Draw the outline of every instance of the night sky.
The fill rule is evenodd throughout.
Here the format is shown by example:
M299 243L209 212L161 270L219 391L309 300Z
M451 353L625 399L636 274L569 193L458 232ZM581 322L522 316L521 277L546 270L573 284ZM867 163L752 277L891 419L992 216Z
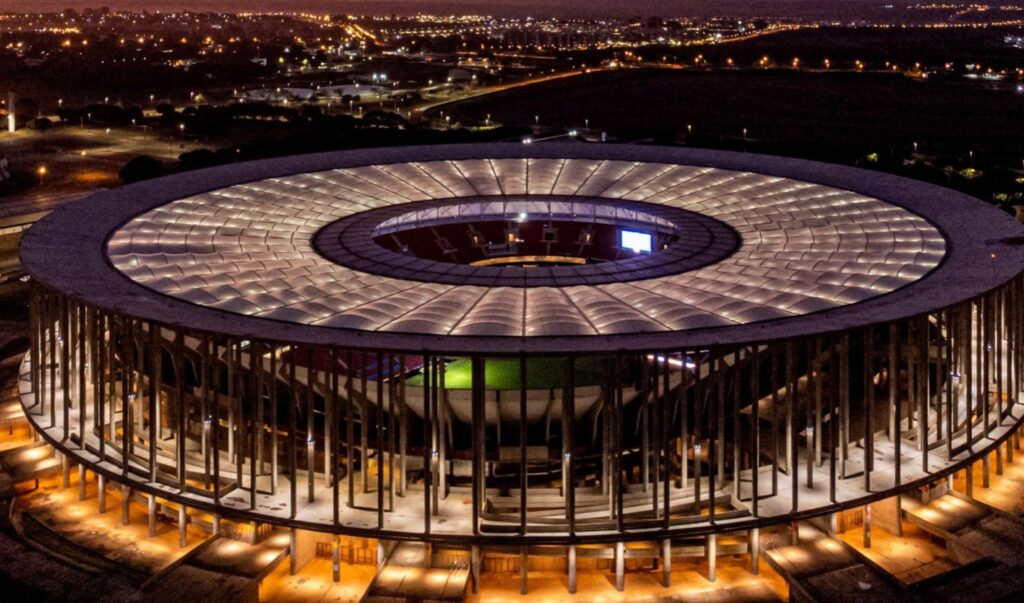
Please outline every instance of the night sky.
M282 0L0 0L0 12L38 11L59 11L67 7L78 8L105 6L115 9L145 10L260 11L293 11L383 13L395 12L400 13L430 12L435 14L468 13L503 15L520 14L574 16L614 15L619 16L642 15L748 15L822 17L867 17L884 15L892 10L883 8L885 4L893 4L893 0L599 0L549 0L545 2L531 0Z

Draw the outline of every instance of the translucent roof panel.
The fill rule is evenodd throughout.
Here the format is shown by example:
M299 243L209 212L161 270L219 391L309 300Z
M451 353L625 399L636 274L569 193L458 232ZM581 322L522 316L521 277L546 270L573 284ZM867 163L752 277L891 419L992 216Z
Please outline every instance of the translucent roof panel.
M130 279L153 290L195 304L244 315L303 324L387 332L508 337L564 335L607 335L688 330L797 316L878 297L920 279L941 262L947 250L944 236L925 219L901 207L858 193L792 179L706 167L619 160L533 158L448 160L353 167L270 179L233 186L166 203L128 221L111 235L106 250L113 265ZM702 267L647 279L641 271L625 282L564 286L511 287L478 283L455 285L378 274L332 262L313 248L313 236L329 224L364 211L434 200L478 199L482 196L507 196L528 209L591 199L639 202L685 210L718 220L737 232L741 243L731 255Z

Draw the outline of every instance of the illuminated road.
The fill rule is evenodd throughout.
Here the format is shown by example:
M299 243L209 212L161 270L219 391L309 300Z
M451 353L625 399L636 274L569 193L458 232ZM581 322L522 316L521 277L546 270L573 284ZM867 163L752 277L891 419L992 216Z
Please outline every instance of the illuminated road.
M4 233L3 229L35 221L56 208L87 196L95 191L84 191L71 193L39 194L21 195L9 198L0 198L0 234Z
M411 113L424 115L428 112L450 104L494 94L513 89L582 75L621 68L615 67L596 66L579 69L541 76L506 84L484 87L460 96L428 102L413 109ZM801 29L808 26L796 25L785 25L718 40L700 40L689 43L685 46L695 46L720 45L749 40L764 36ZM689 65L672 63L630 63L627 67L678 69L685 68Z
M446 105L522 87L568 78L590 73L609 70L605 67L593 67L546 75L510 83L480 88L470 93L437 101L429 102L413 109L413 113L423 114Z
M32 194L0 199L0 294L4 285L20 279L24 274L18 254L19 245L22 234L35 222L62 205L76 201L90 194L90 192L79 192L60 194Z

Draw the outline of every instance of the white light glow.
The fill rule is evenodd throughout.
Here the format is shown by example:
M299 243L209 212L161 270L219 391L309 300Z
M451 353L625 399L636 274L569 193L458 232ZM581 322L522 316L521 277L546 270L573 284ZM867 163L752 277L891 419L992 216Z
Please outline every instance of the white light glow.
M636 231L620 230L620 246L625 249L629 249L635 253L651 253L652 249L652 234Z

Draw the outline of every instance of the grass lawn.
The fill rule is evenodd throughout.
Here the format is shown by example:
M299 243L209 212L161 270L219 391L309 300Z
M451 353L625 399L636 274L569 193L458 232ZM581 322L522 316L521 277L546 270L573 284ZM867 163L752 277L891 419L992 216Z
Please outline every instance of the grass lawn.
M753 140L778 145L810 146L816 154L821 147L843 156L910 146L914 140L928 153L966 157L969 148L978 156L1018 166L1024 149L1019 125L1024 118L1024 104L1010 82L994 83L954 76L912 80L899 73L799 72L788 70L752 71L693 71L638 69L597 73L515 89L445 106L453 121L482 122L487 115L506 125L531 125L538 114L546 126L556 129L579 127L585 117L593 127L627 140L665 134L686 134L688 125L693 125L695 146L725 138L737 143L745 128Z

